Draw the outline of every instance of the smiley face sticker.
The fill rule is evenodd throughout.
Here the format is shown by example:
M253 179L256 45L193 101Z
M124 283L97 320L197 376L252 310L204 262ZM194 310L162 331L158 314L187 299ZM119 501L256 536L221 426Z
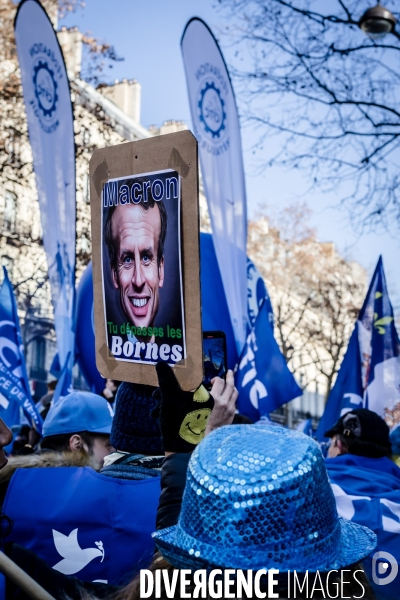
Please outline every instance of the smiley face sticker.
M192 444L198 444L204 437L205 432L209 416L212 409L204 408L189 412L185 417L180 427L179 434L184 440Z

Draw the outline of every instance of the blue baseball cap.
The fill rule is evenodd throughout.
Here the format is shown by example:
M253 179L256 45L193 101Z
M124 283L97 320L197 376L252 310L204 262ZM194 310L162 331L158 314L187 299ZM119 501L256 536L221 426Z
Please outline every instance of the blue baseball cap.
M67 395L67 396L55 405L51 406L44 422L43 431L43 437L67 434L71 434L82 431L103 434L110 434L111 432L113 413L112 409L108 402L102 397L91 392L75 391Z

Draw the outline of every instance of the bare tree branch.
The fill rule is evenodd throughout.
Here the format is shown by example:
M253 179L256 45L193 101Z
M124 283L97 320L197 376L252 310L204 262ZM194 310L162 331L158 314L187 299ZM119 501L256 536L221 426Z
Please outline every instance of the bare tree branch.
M12 222L8 221L4 197L0 203L0 241L3 264L7 260L12 271L12 280L23 324L27 315L38 314L44 309L47 317L52 318L46 258L38 225L35 230L32 216L37 214L37 207L27 214L26 201L21 202L17 191L32 186L32 158L15 43L13 23L17 7L13 0L1 0L0 5L0 157L0 179L3 189L15 196L15 212ZM85 125L92 117L100 138L111 144L115 125L99 105L82 106L83 101L76 95L74 104L76 161L79 174L78 187L82 186L82 174L88 174L89 159L96 146L85 133ZM92 81L103 77L105 68L115 60L120 60L112 46L86 34L83 41L87 47L85 72ZM77 201L77 272L81 273L91 258L91 241L89 208L86 203ZM60 17L84 4L79 0L59 0ZM56 12L58 0L45 0L45 8L52 14ZM72 92L75 85L71 82Z
M249 236L248 253L260 270L267 282L274 309L276 338L292 371L300 381L303 389L313 382L323 383L326 398L334 382L359 310L365 290L365 274L359 266L345 261L335 250L333 244L318 243L314 230L307 226L310 212L305 204L296 204L282 210L274 217L270 209L264 207L254 220L249 222Z
M325 192L335 190L340 200L349 210L355 224L361 228L383 226L393 222L400 226L400 198L398 168L398 148L400 136L400 70L396 67L400 56L399 31L380 40L372 41L358 27L359 18L371 4L368 0L339 0L335 3L312 0L218 0L222 10L231 20L226 39L235 44L240 57L246 55L245 68L240 68L241 62L236 62L232 69L240 94L242 118L255 124L260 135L258 151L273 132L278 137L264 148L262 162L266 168L275 165L306 170L312 188Z

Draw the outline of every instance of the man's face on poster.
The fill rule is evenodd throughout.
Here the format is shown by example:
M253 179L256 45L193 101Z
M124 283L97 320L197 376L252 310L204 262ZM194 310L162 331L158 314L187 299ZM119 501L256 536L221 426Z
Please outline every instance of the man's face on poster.
M159 308L159 290L164 284L164 256L158 264L157 254L161 230L161 218L159 209L156 204L146 210L140 205L129 204L123 206L119 205L112 216L111 231L116 254L116 263L112 269L112 275L115 288L119 289L122 308L129 322L137 327L152 327Z

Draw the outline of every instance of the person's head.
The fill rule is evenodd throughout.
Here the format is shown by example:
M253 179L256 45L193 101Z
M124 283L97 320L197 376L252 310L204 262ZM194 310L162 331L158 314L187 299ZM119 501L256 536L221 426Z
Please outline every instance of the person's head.
M48 392L54 392L56 388L58 382L59 381L55 379L47 382L47 386Z
M68 395L55 405L51 407L44 422L42 447L60 452L64 451L83 452L89 456L91 464L98 469L102 467L104 457L110 453L113 449L110 443L110 436L113 416L111 407L105 399L95 394L89 392L75 391Z
M105 239L109 254L113 284L120 292L120 300L122 309L130 323L137 327L152 327L159 308L159 289L164 285L164 249L167 227L167 215L163 201L154 201L149 190L147 200L142 199L136 204L131 204L112 206L109 210L105 227Z
M260 425L249 426L232 425L215 430L199 444L190 459L184 496L178 524L153 534L157 546L164 558L176 568L210 570L214 568L253 570L275 568L282 572L293 570L304 572L339 570L359 562L376 547L376 535L367 528L338 517L335 500L319 445L307 435L276 426Z
M97 470L102 469L104 458L114 450L110 441L110 435L104 434L93 433L86 431L80 431L80 432L69 434L49 436L43 439L41 446L42 449L51 450L58 452L79 452L88 456L90 465Z
M154 387L145 385L123 382L118 389L115 401L115 414L112 425L111 434L111 443L117 450L151 456L163 455L163 451L160 428L157 420L150 415L159 403L153 398Z
M332 438L331 444L328 451L328 458L334 458L343 454L351 454L373 458L390 457L392 452L389 434L389 428L383 419L376 413L368 409L363 408L359 408L348 412L340 417L336 424L325 433L325 437Z

